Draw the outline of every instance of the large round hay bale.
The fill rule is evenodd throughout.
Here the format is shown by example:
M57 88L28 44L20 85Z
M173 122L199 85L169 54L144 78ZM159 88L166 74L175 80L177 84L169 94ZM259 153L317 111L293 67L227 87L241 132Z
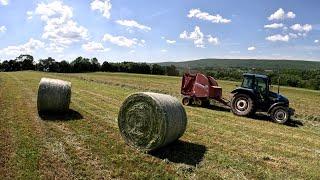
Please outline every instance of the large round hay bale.
M127 144L140 150L147 151L156 149L164 146L180 138L185 132L187 124L187 116L184 108L177 99L169 95L146 92L140 92L142 93L131 94L123 103L118 116L118 123L120 131Z
M71 97L71 83L69 82L56 79L44 78L42 78L39 85L38 94L37 105L39 113L40 112L61 112L59 113L65 112L69 110L69 108Z

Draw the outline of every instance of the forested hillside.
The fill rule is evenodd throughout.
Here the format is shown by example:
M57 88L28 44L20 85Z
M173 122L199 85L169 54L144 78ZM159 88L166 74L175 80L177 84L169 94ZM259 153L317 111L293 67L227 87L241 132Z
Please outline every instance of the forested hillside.
M198 60L187 61L177 62L167 62L161 63L159 64L165 66L170 65L174 65L180 68L183 68L187 67L192 68L205 68L209 67L216 68L250 68L273 69L298 69L303 70L320 69L320 62L310 61L285 60L271 60L245 59L202 59Z

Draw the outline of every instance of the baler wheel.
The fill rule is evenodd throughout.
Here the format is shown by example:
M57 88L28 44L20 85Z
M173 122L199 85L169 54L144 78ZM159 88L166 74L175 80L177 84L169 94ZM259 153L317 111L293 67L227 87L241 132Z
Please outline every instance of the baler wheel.
M196 106L202 107L203 105L203 101L200 99L195 99L195 102Z
M184 97L182 100L182 104L186 106L192 105L191 104L191 98L189 97Z

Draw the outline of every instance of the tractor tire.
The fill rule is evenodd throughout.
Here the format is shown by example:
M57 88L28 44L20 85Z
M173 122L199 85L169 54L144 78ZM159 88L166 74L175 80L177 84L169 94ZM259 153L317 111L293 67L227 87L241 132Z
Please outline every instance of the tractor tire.
M184 97L182 100L182 104L186 106L188 106L192 104L192 99L189 97Z
M243 94L237 94L232 98L231 103L231 109L234 114L240 116L250 116L254 114L255 112L255 105L253 100L249 95Z
M289 108L281 106L276 106L278 107L274 107L271 111L270 115L272 119L275 123L282 124L286 123L290 118Z

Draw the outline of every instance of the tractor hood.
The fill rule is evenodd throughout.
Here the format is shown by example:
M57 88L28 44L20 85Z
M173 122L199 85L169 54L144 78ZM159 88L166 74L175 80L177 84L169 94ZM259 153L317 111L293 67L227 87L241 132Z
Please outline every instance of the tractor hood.
M289 101L288 98L280 94L273 92L270 91L269 94L271 98L272 98L274 102L282 102L289 105Z

